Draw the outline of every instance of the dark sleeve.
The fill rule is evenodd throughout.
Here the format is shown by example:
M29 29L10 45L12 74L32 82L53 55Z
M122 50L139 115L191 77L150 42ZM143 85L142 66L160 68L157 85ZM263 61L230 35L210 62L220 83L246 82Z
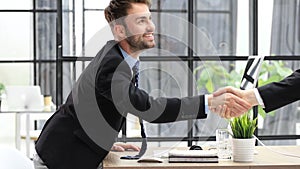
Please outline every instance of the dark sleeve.
M179 98L168 98L162 97L154 98L148 95L148 93L134 86L131 80L132 77L131 72L126 62L124 61L115 68L114 69L113 73L108 73L112 71L100 72L97 79L103 79L98 81L98 86L106 86L106 90L102 90L101 93L103 95L113 103L118 111L122 114L130 113L135 115L149 122L156 123L163 123L183 120L192 119L206 118L207 116L205 112L204 105L204 95L199 96Z
M296 101L300 99L300 89L299 91L300 85L300 69L298 69L292 74L281 81L279 82L274 82L258 88L258 90L261 96L265 106L265 112L269 112L286 105Z

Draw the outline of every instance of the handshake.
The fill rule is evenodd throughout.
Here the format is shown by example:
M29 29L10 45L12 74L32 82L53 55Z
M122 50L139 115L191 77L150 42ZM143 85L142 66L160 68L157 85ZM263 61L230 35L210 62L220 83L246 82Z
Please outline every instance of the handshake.
M229 87L222 88L218 90L212 94L208 95L208 105L210 109L210 111L216 113L222 117L225 118L237 117L243 114L249 110L253 106L258 105L258 101L257 100L253 89L243 90L242 90L228 86Z

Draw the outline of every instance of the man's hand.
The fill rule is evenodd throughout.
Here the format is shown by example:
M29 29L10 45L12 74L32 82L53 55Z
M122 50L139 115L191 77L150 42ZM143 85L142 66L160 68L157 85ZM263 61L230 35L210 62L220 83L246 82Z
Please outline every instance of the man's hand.
M230 93L236 95L238 97L239 97L247 102L252 106L250 107L258 105L258 101L257 100L253 89L243 90L242 90L229 86L222 88L213 93L213 96L216 97L220 96L226 93Z
M235 117L239 116L246 112L253 106L258 105L258 102L255 96L254 90L252 89L246 90L242 90L232 87L228 86L220 89L213 93L212 100L212 106L210 106L210 110L218 114L222 117L228 118ZM222 99L224 103L222 106Z
M238 95L235 95L234 93L222 91L217 91L217 93L212 95L208 95L208 104L210 108L211 111L218 114L222 117L226 118L237 117L243 114L249 110L252 107L250 103L246 100L245 100Z
M140 147L136 146L132 144L120 143L114 143L114 144L111 149L111 151L114 151L123 152L127 150L140 151Z

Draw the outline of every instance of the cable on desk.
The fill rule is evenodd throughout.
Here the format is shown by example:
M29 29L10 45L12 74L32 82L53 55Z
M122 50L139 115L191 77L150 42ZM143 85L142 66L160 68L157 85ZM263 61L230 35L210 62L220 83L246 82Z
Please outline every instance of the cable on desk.
M287 156L293 157L300 158L300 155L290 154L278 151L274 150L267 146L260 140L254 135L254 138L263 146L269 150L275 153Z

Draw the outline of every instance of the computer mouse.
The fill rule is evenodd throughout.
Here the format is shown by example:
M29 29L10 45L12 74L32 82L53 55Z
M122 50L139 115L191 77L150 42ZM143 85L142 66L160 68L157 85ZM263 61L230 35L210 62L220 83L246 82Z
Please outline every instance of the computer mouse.
M160 158L154 157L144 157L146 158L141 158L137 161L140 163L161 163L164 161Z
M192 145L189 150L203 150L201 146L196 145Z

